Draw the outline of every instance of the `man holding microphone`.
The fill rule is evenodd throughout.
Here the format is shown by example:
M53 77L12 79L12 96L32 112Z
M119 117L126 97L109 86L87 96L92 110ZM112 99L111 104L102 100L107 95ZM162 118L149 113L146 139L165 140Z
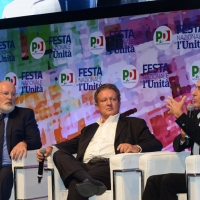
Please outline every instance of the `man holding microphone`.
M190 117L183 112L183 107L186 99L185 95L179 103L174 99L172 97L168 97L168 100L166 100L166 106L169 110L168 113L174 115L176 118L176 122L181 129L181 133L177 136L175 138L173 142L174 151L179 152L191 147L191 155L199 155L200 135L200 80L198 80L195 90L192 92L193 98L193 105L197 110L192 111L194 116ZM178 200L177 193L187 193L186 184L186 179L185 174L172 173L174 174L169 174L155 175L148 178L145 190L143 196L142 200Z

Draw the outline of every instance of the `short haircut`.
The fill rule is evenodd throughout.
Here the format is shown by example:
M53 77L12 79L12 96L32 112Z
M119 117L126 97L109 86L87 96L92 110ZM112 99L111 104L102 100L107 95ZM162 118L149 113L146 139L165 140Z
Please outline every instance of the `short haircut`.
M99 93L100 92L105 89L110 89L115 91L117 95L118 100L120 103L121 99L121 95L119 90L116 86L116 85L108 83L106 83L98 87L94 95L95 104L96 103L98 103L98 98L97 97Z

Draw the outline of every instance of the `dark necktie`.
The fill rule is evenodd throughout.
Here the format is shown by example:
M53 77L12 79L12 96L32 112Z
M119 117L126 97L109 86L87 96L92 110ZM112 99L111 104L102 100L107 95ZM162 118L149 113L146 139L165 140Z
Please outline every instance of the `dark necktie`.
M4 134L4 126L5 128L4 118L6 114L3 114L3 112L0 116L0 169L2 166L2 158L3 148Z

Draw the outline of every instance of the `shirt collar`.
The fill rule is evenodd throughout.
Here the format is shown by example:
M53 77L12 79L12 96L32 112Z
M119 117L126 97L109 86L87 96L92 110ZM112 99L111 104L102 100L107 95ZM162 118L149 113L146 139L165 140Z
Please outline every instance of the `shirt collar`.
M110 115L107 120L103 123L102 124L102 120L100 117L96 122L100 125L102 125L106 123L110 123L116 121L118 121L120 114L119 113L115 115Z
M200 113L198 113L197 116L198 120L200 117Z

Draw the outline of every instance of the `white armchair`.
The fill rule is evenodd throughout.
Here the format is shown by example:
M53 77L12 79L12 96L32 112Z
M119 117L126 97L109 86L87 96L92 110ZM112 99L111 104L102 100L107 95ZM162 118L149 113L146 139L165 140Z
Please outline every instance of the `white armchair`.
M188 187L188 193L187 199L190 200L199 200L200 198L200 190L199 192L200 184L200 155L193 155L188 157L187 157L185 162L186 164L186 171Z
M14 179L14 183L10 200L25 199L37 199L46 200L48 199L47 180L47 173L43 172L43 177L40 184L39 182L38 184L38 177L37 179L38 169L38 162L36 158L36 150L32 150L27 152L27 158L22 158L22 160L14 161L12 161L12 166Z
M139 157L145 153L132 154L134 153L125 153L123 154L119 154L114 156L110 158L111 181L111 190L107 190L104 194L97 196L93 196L88 199L91 200L123 200L138 199L141 194L142 189L141 180L141 172L138 168L139 164ZM49 156L47 164L49 173L48 178L48 200L67 200L67 190L64 185L61 179L57 169L53 162L53 156ZM56 150L56 148L53 148L53 154Z
M147 153L139 158L139 170L140 168L143 172L143 181L144 187L145 187L147 179L151 176L154 175L172 173L185 173L186 166L185 165L185 159L191 154L188 152L179 152L181 153L174 152L169 152L165 151L161 152L157 152ZM178 199L181 200L186 200L186 194L178 194ZM141 197L138 199L141 200ZM196 199L192 199L190 200L194 200Z

